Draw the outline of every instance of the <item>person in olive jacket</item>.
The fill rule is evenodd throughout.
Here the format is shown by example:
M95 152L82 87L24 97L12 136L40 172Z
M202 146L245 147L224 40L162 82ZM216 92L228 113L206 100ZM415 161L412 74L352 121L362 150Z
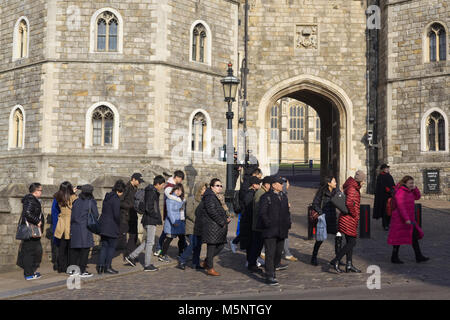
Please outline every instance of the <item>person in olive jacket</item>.
M102 213L99 220L101 240L101 248L97 267L97 271L99 274L104 273L115 274L119 271L114 270L111 265L117 243L117 240L120 234L120 198L125 190L126 186L122 180L118 180L115 184L111 192L106 194L102 207Z
M71 217L70 238L69 265L77 265L80 269L80 277L91 277L92 273L87 272L86 269L90 248L94 247L93 234L88 228L88 215L90 211L97 220L99 215L98 212L97 203L94 198L93 193L94 187L88 184L81 187L81 193L78 198L73 203Z
M210 181L210 187L206 190L202 199L203 203L204 212L202 215L202 242L207 244L207 255L206 260L199 264L207 270L207 274L213 276L221 276L218 272L213 269L213 258L223 249L227 239L228 225L231 220L227 216L226 212L217 196L222 190L223 186L220 180L215 178Z
M264 240L265 256L266 283L270 285L279 285L276 279L275 270L283 270L287 268L287 265L281 265L281 258L285 240L288 236L288 232L291 227L291 218L287 196L282 192L284 180L280 177L275 177L272 181L272 189L268 192L261 196L259 206L259 214L257 228L262 230L262 236Z
M40 273L35 271L39 268L42 258L42 254L43 252L40 237L27 239L21 242L17 263L18 266L24 269L24 274L25 280L33 280L41 277ZM26 224L26 223L36 225L41 228L41 234L43 231L45 222L43 217L41 204L39 200L42 194L42 185L39 183L32 183L29 188L29 193L22 199L23 209L21 219L19 223Z

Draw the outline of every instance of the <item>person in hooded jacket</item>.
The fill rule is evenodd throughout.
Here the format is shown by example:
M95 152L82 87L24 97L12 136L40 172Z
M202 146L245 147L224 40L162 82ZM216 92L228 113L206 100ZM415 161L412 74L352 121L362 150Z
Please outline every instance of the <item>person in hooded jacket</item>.
M42 254L43 252L40 237L35 237L28 240L22 240L19 250L17 265L24 269L24 276L25 280L32 280L39 279L42 275L36 271L39 267L42 260ZM22 199L23 209L20 222L18 223L27 224L25 223L36 225L41 228L41 234L43 231L45 222L40 201L40 198L42 194L42 185L39 183L32 183L29 188L29 193Z
M85 278L94 276L86 270L90 248L94 247L93 234L88 228L88 213L90 212L93 214L94 218L98 220L99 215L97 205L97 203L94 198L93 193L94 188L88 184L82 186L80 195L74 202L72 207L71 224L71 235L69 259L69 264L72 265L78 266L80 270L80 277Z
M184 188L182 183L175 185L166 200L167 214L164 224L164 232L166 235L163 245L159 260L165 262L170 262L167 253L170 246L171 241L176 237L180 238L185 239L185 208L186 202L184 198ZM181 256L182 252L179 247L179 256Z
M325 178L323 186L318 190L314 198L312 205L314 210L320 215L325 214L327 233L330 234L336 235L337 229L336 220L337 222L336 211L336 207L332 204L331 199L336 193L336 188L337 184L335 178L331 176ZM318 241L316 240L313 251L311 261L311 265L318 266L317 257L318 253L323 241ZM336 243L337 235L335 238L335 254L339 253L338 252L338 247Z
M97 273L115 274L119 272L112 268L112 261L117 243L120 233L120 198L124 193L126 186L122 180L117 180L111 192L107 193L103 201L102 209L102 213L99 220L101 240L101 246L97 268Z
M218 197L218 195L222 192L223 186L220 180L215 178L210 181L210 187L205 192L202 199L204 212L202 214L202 242L207 243L207 255L206 260L200 263L200 266L206 269L208 275L215 276L221 276L214 268L213 260L215 256L219 254L227 241L228 224L229 224L231 220L228 216Z
M428 261L430 258L423 256L421 252L418 240L423 238L424 234L422 230L418 225L415 219L415 201L420 199L421 195L419 189L415 186L413 177L405 175L396 187L394 199L395 207L392 214L391 225L388 236L388 244L393 246L391 262L397 264L404 264L399 258L399 251L400 245L412 245L415 253L416 262L418 263Z
M345 254L347 259L345 272L351 272L360 273L360 270L353 266L352 261L352 257L353 249L356 243L358 223L360 218L360 190L365 180L366 176L362 170L358 170L355 175L355 177L349 177L343 186L346 197L346 203L349 213L345 214L341 213L339 217L338 231L344 234L346 238L346 245L337 253L335 258L330 263L334 268L337 273L342 273L342 271L339 267L339 262Z

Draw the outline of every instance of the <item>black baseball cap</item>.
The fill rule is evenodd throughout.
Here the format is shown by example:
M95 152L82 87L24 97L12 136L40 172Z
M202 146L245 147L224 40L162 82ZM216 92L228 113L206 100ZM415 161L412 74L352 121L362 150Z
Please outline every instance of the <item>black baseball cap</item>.
M272 182L271 182L272 184L277 183L283 184L285 182L279 175L278 177L274 177L272 178Z
M134 173L131 177L131 179L135 179L136 180L140 182L138 183L142 183L145 182L143 178L142 179L142 174L140 173Z
M250 185L256 184L260 184L261 182L261 180L255 176L251 176L249 180Z
M273 178L274 177L269 176L265 176L262 181L262 184L272 184Z
M390 168L390 166L386 164L382 164L380 167L380 170L382 170L386 168Z

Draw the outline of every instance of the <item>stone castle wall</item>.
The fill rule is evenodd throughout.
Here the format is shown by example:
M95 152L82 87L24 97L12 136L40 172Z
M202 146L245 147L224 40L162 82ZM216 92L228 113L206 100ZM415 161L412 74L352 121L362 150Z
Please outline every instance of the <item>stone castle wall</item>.
M429 195L428 198L450 199L450 153L442 151L438 152L426 152L421 150L421 121L425 113L432 108L437 107L450 118L450 64L448 60L439 62L426 62L424 55L426 44L425 29L431 22L441 22L448 28L450 24L450 7L446 6L444 1L412 0L410 1L383 1L383 25L390 21L384 28L383 43L381 50L383 65L382 72L384 76L380 83L382 87L381 91L380 108L381 114L386 116L379 120L383 125L385 134L383 146L387 145L387 150L383 149L381 161L386 161L392 165L392 170L396 181L400 179L405 175L410 175L414 177L418 186L423 190L423 169L440 169L440 195ZM447 39L447 57L449 48Z

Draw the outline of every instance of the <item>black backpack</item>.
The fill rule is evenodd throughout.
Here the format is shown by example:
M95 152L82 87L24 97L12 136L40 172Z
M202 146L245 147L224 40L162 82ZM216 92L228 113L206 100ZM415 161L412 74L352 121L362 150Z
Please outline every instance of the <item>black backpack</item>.
M136 193L134 199L134 209L140 214L144 214L145 212L145 189L139 189Z
M242 210L240 201L239 196L239 190L235 190L234 193L233 201L232 202L233 206L233 210L237 215L237 213L241 213Z

